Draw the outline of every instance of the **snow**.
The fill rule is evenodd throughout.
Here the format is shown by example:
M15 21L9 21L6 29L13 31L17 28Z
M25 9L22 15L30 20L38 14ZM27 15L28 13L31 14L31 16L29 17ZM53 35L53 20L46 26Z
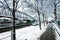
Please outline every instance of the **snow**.
M41 27L42 27L42 30L39 29L39 25L36 25L36 26L28 26L28 27L24 27L24 28L18 29L16 30L16 40L26 40L27 39L27 40L38 40L39 37L46 31L47 26L44 27L43 22ZM8 39L11 40L11 31L5 32L4 33L0 33L0 40L8 40ZM57 29L57 31L55 30L55 33L56 33L56 40L60 40L60 36L58 35L57 31L59 32L60 35L60 29L58 28L58 25L54 23L52 23L55 29Z
M60 35L60 29L57 24L53 23L54 27L56 28Z
M43 22L41 28L42 26L42 30L39 29L39 25L33 26L29 26L24 28L18 29L16 31L16 39L19 40L27 40L25 39L30 40L37 40L37 38L39 38L42 34L43 33L46 31L47 26L44 27ZM0 33L0 40L9 40L7 39L11 40L11 36L9 35L11 35L11 31L7 31L9 32ZM6 37L7 36L9 37ZM4 37L5 37L5 38L4 39Z
M56 40L60 40L60 37L56 31L55 30L56 36Z
M0 33L0 40L6 39L8 38L6 37L11 35L11 31L7 31L9 32Z
M60 40L60 36L58 34L59 33L60 34L60 28L58 28L58 25L54 23L53 22L54 28L58 30L56 31L57 30L55 30L56 36L56 40ZM57 34L57 31L59 32Z

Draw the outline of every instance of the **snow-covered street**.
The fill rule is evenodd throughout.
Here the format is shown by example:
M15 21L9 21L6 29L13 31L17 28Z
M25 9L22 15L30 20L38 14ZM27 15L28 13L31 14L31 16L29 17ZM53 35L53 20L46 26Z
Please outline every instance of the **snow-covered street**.
M47 26L44 27L43 23L42 26L42 30L39 29L39 25L35 26L31 26L19 29L16 30L16 39L19 40L27 40L25 39L30 40L37 40L38 36L39 38L41 34L42 36L42 34L46 29ZM11 36L9 35L11 35L11 31L9 31L7 32L1 33L0 36L0 40L9 40L7 39L11 40Z
M41 28L42 26L42 30L39 29L39 25L34 26L30 26L19 29L16 30L16 40L38 40L39 36L40 38L41 36L46 30L47 26L44 27L43 22ZM0 33L0 40L9 40L7 39L11 40L11 31L7 31L7 32ZM56 38L55 36L56 40L60 40L60 37L57 32L58 30L59 34L60 34L60 33L59 29L60 30L56 24L54 23L52 23L54 27L54 29L58 29L57 30L56 32L56 30L55 30L56 36ZM49 23L49 25L50 25L50 24Z

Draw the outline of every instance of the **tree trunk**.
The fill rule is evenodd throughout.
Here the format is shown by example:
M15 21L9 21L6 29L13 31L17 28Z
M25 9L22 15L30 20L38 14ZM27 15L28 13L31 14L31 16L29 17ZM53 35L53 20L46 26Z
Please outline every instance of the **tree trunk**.
M38 12L39 22L39 26L41 31L41 24L40 17L40 13Z
M15 0L13 0L13 13L12 11L13 18L13 22L12 33L12 39L10 40L16 40L15 34L16 36L15 31Z
M54 1L54 9L55 21L57 20L56 8L56 5Z
M38 7L38 1L36 0L37 2L37 10L39 22L40 31L41 29L41 25L40 14Z
M15 35L15 15L13 11L13 22L12 33L12 37L13 35L12 40L16 40Z
M45 27L44 15L43 13L43 21Z

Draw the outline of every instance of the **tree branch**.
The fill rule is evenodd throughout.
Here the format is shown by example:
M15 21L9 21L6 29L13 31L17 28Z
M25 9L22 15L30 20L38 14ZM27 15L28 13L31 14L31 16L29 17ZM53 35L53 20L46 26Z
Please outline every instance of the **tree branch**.
M20 0L16 0L16 9L17 7Z
M7 2L6 1L6 0L3 1L6 3L8 9L12 12L11 8L9 7Z
M3 3L1 4L5 5L1 0L0 3Z

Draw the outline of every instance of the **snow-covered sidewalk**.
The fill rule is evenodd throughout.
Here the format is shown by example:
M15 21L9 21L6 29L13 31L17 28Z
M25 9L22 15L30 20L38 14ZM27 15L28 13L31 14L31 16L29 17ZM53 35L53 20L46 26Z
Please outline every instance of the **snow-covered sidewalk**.
M42 30L39 29L39 25L35 26L29 26L24 28L18 29L16 31L16 39L19 40L26 40L24 39L31 40L37 40L37 38L41 36L43 32L44 33L46 30L47 26L44 27L43 22L41 28L42 26ZM11 31L7 31L9 32L0 33L0 40L11 40L11 36L8 35L11 35ZM6 37L7 36L9 37ZM4 39L4 37L5 37L5 38Z

